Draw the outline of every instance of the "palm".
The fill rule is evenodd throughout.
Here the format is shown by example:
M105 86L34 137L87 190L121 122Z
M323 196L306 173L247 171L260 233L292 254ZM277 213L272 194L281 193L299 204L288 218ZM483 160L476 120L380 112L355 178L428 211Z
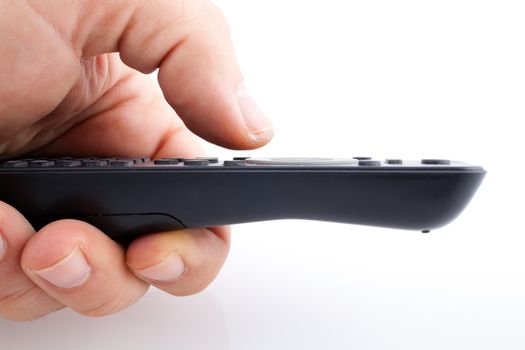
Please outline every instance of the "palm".
M183 156L192 156L201 151L192 134L184 128L183 124L163 98L160 91L151 79L125 66L120 60L117 54L104 54L88 60L84 60L76 66L77 74L64 76L61 81L64 88L55 89L48 95L36 95L28 101L21 92L19 101L12 101L14 108L30 104L31 110L21 124L19 131L5 137L4 142L8 146L3 154L23 154L31 152L43 155L95 155L108 156L112 155L129 156L145 155L154 156L160 152L165 154L174 152ZM184 149L176 147L176 140L170 141L170 150L160 149L159 144L168 135L178 134L184 141ZM1 118L0 123L9 122L8 118ZM36 120L34 116L44 115ZM44 114L49 109L50 113Z

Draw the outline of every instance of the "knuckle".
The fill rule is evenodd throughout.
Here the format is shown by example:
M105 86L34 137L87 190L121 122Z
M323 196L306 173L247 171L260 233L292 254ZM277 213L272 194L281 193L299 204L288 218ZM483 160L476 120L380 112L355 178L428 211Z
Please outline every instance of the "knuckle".
M180 9L180 15L181 21L184 25L185 37L198 36L205 35L211 33L224 32L229 34L230 30L228 23L224 14L220 8L214 4L206 0L200 1L182 1Z
M222 12L219 7L214 4L208 0L178 0L178 13L179 17L185 21L199 20L208 20L211 18L215 18L215 16L221 16Z

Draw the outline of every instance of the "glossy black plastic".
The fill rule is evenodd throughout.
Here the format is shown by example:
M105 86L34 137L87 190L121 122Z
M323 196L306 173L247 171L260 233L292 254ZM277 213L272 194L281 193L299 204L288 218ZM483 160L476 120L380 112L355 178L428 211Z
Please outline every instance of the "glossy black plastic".
M62 218L76 218L93 224L115 239L124 239L147 233L179 229L186 227L204 227L278 219L301 219L320 220L414 230L431 230L447 224L460 214L474 195L485 174L483 168L455 162L450 164L432 165L404 161L399 165L381 161L382 166L320 166L244 165L240 163L215 163L187 162L187 166L180 162L163 162L169 165L155 164L147 159L131 162L120 161L111 166L112 160L101 162L96 159L88 159L83 166L61 166L57 159L55 166L38 167L43 163L26 161L27 165L21 166L14 163L0 163L0 200L9 203L23 213L37 229L50 222Z

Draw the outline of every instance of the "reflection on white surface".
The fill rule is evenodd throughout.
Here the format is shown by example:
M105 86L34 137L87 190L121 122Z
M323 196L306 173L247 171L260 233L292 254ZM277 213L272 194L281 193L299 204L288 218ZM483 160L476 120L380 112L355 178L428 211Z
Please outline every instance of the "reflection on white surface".
M12 349L21 350L37 348L41 350L50 349L184 349L229 349L228 334L221 305L213 295L205 292L197 296L182 298L175 298L155 290L150 290L141 301L129 309L118 314L100 318L89 318L80 316L69 310L63 310L31 323L16 323L0 319L0 349Z
M507 246L513 234L500 232L496 243L491 229L482 232L479 228L488 223L482 222L474 229L474 221L459 221L453 226L425 235L419 233L343 226L330 224L289 222L278 224L264 224L266 232L250 233L247 225L235 238L243 251L233 255L225 275L236 275L236 281L225 276L218 281L214 289L223 291L221 296L231 335L231 344L234 349L475 349L523 349L525 342L525 290L524 259L518 249ZM502 249L507 252L505 258L501 253Z

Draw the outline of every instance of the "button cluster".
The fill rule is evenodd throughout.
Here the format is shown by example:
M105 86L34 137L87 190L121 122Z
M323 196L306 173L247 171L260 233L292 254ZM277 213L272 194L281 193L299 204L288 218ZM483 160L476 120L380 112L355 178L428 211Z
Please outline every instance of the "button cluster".
M156 159L152 162L156 165L176 165L181 164L191 166L206 166L210 164L215 164L219 162L219 159L216 157L199 157L195 158L166 158Z
M238 157L231 161L225 161L224 166L265 165L290 165L298 166L302 165L309 166L328 166L347 165L345 166L356 165L362 167L379 167L383 165L405 165L406 163L401 159L386 159L383 161L375 160L371 157L365 156L357 156L350 159L326 158L323 159L319 158L250 158ZM429 165L450 165L452 161L445 159L423 159L418 162L410 161L406 166Z
M0 163L0 167L7 168L82 168L111 167L122 167L131 166L149 161L150 159L145 157L143 158L102 158L94 157L84 158L63 157L59 158L41 158L29 159L11 160Z
M152 160L146 157L130 158L111 158L91 157L83 158L61 157L59 158L38 158L11 160L0 162L0 168L95 168L144 166L148 167L153 166L173 166L204 167L212 165L219 165L219 159L215 157L179 158L162 158ZM451 161L446 159L423 159L417 162L411 161L406 163L401 159L387 159L383 161L375 160L371 157L364 157L360 156L349 158L266 158L234 157L233 160L226 160L221 164L226 167L265 166L347 166L370 167L378 167L390 165L404 165L408 166L427 165L438 166L451 165Z

